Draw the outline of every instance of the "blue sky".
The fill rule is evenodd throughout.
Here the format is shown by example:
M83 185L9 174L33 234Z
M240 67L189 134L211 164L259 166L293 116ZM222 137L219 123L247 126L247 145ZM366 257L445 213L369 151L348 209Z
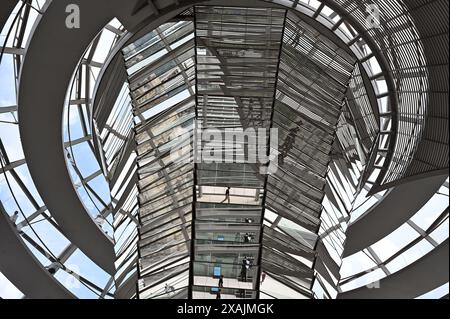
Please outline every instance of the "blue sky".
M16 97L12 59L12 55L5 54L0 65L0 107L16 105ZM110 277L78 249L67 261L66 265L79 270L83 276L99 286L104 286ZM10 160L14 161L24 158L21 146L19 131L17 125L0 122L0 137L3 142ZM44 220L36 223L33 227L40 237L50 248L55 255L59 254L70 242L52 226L49 222ZM87 151L87 143L77 146L77 162L81 167L85 177L99 167L92 159L92 153ZM17 208L2 173L0 177L0 198L8 213L12 214ZM32 181L26 165L21 165L16 171L39 204L44 205ZM14 193L20 204L26 216L34 212L34 208L24 194L9 175L9 180L13 188ZM23 295L0 273L0 296L7 298L18 298ZM89 184L98 190L102 198L108 202L109 198L108 188L103 179L97 177ZM95 298L96 296L82 285L78 287L70 287L71 291L79 297L86 298ZM92 216L96 215L95 209L85 193L81 195ZM27 245L44 265L48 265L49 261L32 247ZM11 113L0 114L0 121L15 121ZM62 282L68 282L68 275L60 271L56 277ZM37 241L34 235L27 226L24 231Z
M14 75L12 55L5 54L0 65L0 107L16 105L16 94L14 84ZM0 137L4 144L9 157L11 161L23 159L18 125L2 123L1 121L13 121L14 117L10 114L0 114ZM81 251L77 250L65 264L78 271L89 280L100 286L104 286L109 278L107 274L84 255ZM33 226L37 233L52 250L53 254L58 254L69 244L68 240L46 221L40 221ZM84 176L88 175L99 169L99 168L86 142L73 147L76 161ZM416 223L425 225L434 219L435 215L441 212L444 207L448 205L448 196L439 195L431 200L429 204L416 214ZM379 253L386 253L398 250L410 233L411 229L401 229L401 231L394 232L381 242L377 244ZM5 183L3 174L0 178L0 199L10 215L17 209L11 194ZM6 298L20 298L22 294L0 273L0 296ZM33 183L25 164L16 170L40 205L43 203ZM345 261L343 271L351 273L356 268L364 269L373 265L363 257L355 256L353 260ZM34 209L20 189L12 182L14 193L20 203L22 209L27 216L35 211ZM90 185L97 190L105 201L109 201L109 194L108 187L102 177L93 180ZM79 188L79 195L91 216L95 217L97 210L83 188ZM417 251L413 251L398 262L402 267L427 252L427 247L419 247ZM69 289L79 297L84 298L95 298L96 296L82 285L76 286L68 284ZM79 119L71 114L71 125L72 139L82 136L79 123ZM442 296L443 292L448 292L449 286L447 284L424 296L430 298ZM109 49L107 46L101 46L94 58L97 62L104 60ZM441 240L448 237L448 219L445 224L436 235ZM30 249L44 265L49 264L48 260L29 245ZM60 271L55 277L64 284L71 281ZM162 105L151 110L152 114L161 110L166 105ZM34 234L27 229L23 229L29 236L36 239ZM111 42L110 35L105 35L104 42ZM5 37L0 37L2 43Z

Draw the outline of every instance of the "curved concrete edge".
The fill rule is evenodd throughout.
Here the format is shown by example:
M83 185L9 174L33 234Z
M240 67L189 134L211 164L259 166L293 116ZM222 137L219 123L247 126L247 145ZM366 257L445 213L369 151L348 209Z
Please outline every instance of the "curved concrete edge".
M396 186L397 185L403 184L427 178L434 176L445 175L449 176L449 168L446 168L442 169L437 169L405 177L382 185L374 185L370 190L366 196L371 196L375 194L384 190L387 190Z
M448 175L440 175L425 178L399 185L392 190L377 204L372 207L366 214L349 226L346 232L346 240L344 246L344 250L343 257L347 257L377 242L392 232L410 219L438 190L445 181Z
M95 1L81 0L60 0L51 2L43 16L39 18L34 27L25 58L20 77L19 104L20 133L24 152L32 178L47 207L67 238L80 249L94 262L110 274L115 273L114 263L115 257L112 241L102 231L89 215L77 194L68 171L64 156L62 134L62 116L65 97L74 70L84 51L95 36L114 16L109 11L108 1L102 0ZM80 6L81 29L68 29L64 23L68 14L65 11L67 4L76 4Z
M158 12L153 12L149 6L136 13L132 13L138 0L123 1L119 0L58 0L50 3L45 9L45 14L38 18L32 30L20 76L19 105L20 131L24 152L32 178L41 196L52 215L58 223L65 236L94 262L110 274L115 273L113 243L91 219L73 186L64 157L62 137L62 113L67 89L76 66L88 45L107 23L116 17L128 29L136 29L145 24L158 25L177 13L177 8L180 12L184 8L175 4L165 3L168 7ZM78 5L80 12L80 29L68 29L64 23L68 15L65 11L68 4ZM186 0L184 5L197 2Z
M54 277L47 271L33 254L22 239L15 228L10 221L0 202L0 270L27 298L52 299L72 299L76 297L69 291Z
M410 299L418 297L448 282L449 280L449 238L432 251L408 266L393 274L380 280L379 284L379 288L370 288L366 286L342 293L337 296L338 299L376 299L380 298L387 299Z
M175 15L177 11L171 8L155 13L147 8L135 14L131 14L138 0L123 1L119 0L58 0L50 3L45 9L45 14L38 18L32 30L20 76L19 91L19 126L24 152L33 181L47 207L59 225L65 236L94 262L110 274L115 272L114 262L115 258L112 240L106 236L88 214L73 185L65 162L62 137L62 114L67 89L76 66L88 45L107 23L115 17L127 28L136 28L143 24L148 23L156 27L171 15ZM68 29L64 23L68 15L65 11L68 4L78 5L80 10L80 29ZM169 8L174 6L168 2ZM189 0L185 3L195 3Z
M0 7L0 31L2 30L12 12L14 8L18 2L18 0L2 0Z

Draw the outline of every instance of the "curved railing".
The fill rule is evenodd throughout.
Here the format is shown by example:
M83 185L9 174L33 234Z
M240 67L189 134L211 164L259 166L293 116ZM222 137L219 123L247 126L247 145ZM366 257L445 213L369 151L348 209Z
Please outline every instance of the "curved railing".
M380 240L359 252L343 259L342 276L340 284L342 291L349 291L364 286L376 287L379 281L405 268L437 247L449 238L448 203L449 189L447 179L439 189L410 219L388 235Z
M7 102L15 105L0 105L1 168L0 166L1 187L0 198L4 208L25 243L30 247L31 251L40 262L55 278L78 297L89 298L107 298L112 296L108 290L112 287L107 274L102 271L80 251L66 239L44 204L35 187L30 175L22 150L18 128L17 111L17 88L18 78L23 59L26 54L25 44L32 35L33 26L41 15L45 14L45 10L51 1L35 1L30 2L26 1L19 1L4 27L1 40L2 46L0 60L2 79L8 79L6 84L2 88L2 94L8 94Z

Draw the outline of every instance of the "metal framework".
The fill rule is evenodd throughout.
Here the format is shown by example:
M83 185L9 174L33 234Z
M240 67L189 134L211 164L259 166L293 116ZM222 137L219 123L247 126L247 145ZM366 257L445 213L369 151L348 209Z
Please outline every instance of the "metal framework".
M9 85L1 93L13 97L0 105L0 213L1 239L14 241L14 245L2 248L8 261L15 253L24 265L16 269L1 256L0 271L15 287L18 296L56 298L393 298L415 298L448 284L448 272L430 272L429 265L437 262L448 268L448 116L448 1L430 0L417 5L402 1L280 1L184 1L166 2L110 0L111 11L95 14L104 2L77 1L92 22L77 33L61 30L58 34L66 46L49 41L44 30L54 29L67 1L5 0L0 11L2 34L0 69ZM62 66L49 75L42 72L44 63ZM37 290L25 274L36 277L44 288ZM375 291L363 286L379 282L387 288ZM408 287L410 278L419 274L426 279ZM391 241L397 246L387 255L383 249ZM415 193L414 199L402 206L405 196ZM262 156L251 162L248 156L252 151ZM368 5L379 13L367 16ZM429 11L436 20L431 28ZM32 76L40 73L41 82ZM40 128L45 118L49 124ZM350 270L348 264L360 265Z

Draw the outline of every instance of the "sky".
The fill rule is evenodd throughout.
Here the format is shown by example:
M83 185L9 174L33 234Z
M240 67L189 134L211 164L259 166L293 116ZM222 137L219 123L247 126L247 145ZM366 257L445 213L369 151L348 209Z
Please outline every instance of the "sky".
M18 125L4 122L14 122L17 118L17 112L14 112L14 116L10 113L0 113L0 137L6 149L10 161L20 160L24 158L20 140ZM86 278L101 287L109 280L109 276L79 250L77 249L64 265L79 272ZM12 55L4 54L0 66L0 107L16 105L16 98L14 74ZM70 242L46 220L38 217L38 222L34 223L33 227L40 237L52 251L54 255L58 255ZM83 298L96 298L96 296L82 285L77 284L66 272L58 271L56 278L65 285L77 296ZM0 174L0 199L8 213L12 214L17 209L3 174ZM44 205L33 183L26 165L20 165L16 171L40 206ZM17 199L26 216L30 215L35 209L9 174L8 178ZM0 273L0 297L7 298L20 298L23 294ZM80 160L82 168L86 170L92 169L92 158L87 155L85 145L81 145L77 148L78 157L85 160ZM97 177L89 183L99 191L102 197L107 201L110 195L106 196L105 184ZM96 215L92 203L85 193L80 195L92 217ZM28 247L44 266L49 264L48 259L42 255L33 247L27 243ZM10 19L0 34L0 42L3 47L6 31L10 24ZM99 58L104 58L108 51L105 45L95 55ZM38 242L38 238L30 231L29 227L24 227L24 232ZM104 41L111 41L107 36ZM28 35L31 24L26 32ZM37 17L32 12L32 18ZM24 219L20 217L18 222Z

